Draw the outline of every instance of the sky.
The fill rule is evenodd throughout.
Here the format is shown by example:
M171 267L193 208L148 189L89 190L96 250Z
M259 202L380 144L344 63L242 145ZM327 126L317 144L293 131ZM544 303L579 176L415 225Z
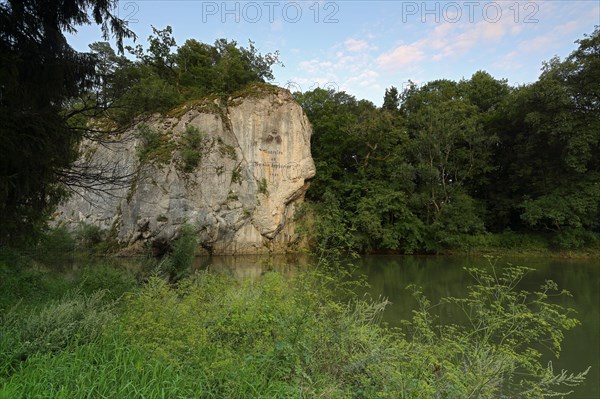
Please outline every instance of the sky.
M273 66L274 84L296 91L304 92L319 87L345 91L359 99L367 99L381 106L386 88L394 86L401 90L411 81L420 84L437 79L465 80L478 70L485 70L498 79L506 79L513 85L530 83L538 78L543 62L557 56L564 58L577 47L575 41L594 31L594 27L600 24L600 0L490 1L281 1L119 0L115 11L139 37L135 43L146 47L153 26L159 29L171 26L178 46L191 38L211 44L219 37L234 40L246 48L250 39L262 54L279 51L283 66ZM98 26L84 26L74 35L67 35L69 42L76 50L87 51L90 43L102 40Z

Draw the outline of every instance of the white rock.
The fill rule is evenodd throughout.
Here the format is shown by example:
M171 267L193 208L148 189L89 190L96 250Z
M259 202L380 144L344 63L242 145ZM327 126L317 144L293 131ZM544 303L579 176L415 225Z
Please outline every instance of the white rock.
M251 95L228 99L228 105L218 109L214 106L187 105L183 115L176 117L156 117L147 124L168 136L174 150L166 164L153 159L140 164L138 149L142 144L135 129L122 135L120 141L102 146L92 143L84 143L81 161L94 165L109 164L118 165L118 173L134 173L135 179L129 187L104 187L110 194L81 190L59 207L54 221L58 224L65 224L74 229L81 221L114 232L119 243L134 248L141 248L139 241L159 246L177 237L182 225L188 223L197 229L200 247L214 254L245 254L267 252L284 252L296 238L293 221L294 205L302 201L315 170L310 151L311 126L303 111L288 91L277 87L255 87ZM197 127L203 135L203 147L199 164L192 172L184 172L181 157L181 137L187 126ZM172 126L172 131L163 131L164 126Z

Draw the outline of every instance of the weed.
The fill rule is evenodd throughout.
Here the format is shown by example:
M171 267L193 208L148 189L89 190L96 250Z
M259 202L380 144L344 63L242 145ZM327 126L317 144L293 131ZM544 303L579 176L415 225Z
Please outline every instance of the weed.
M267 181L266 178L262 178L262 179L259 184L258 189L259 193L264 194L266 194L268 191Z
M240 198L239 197L235 192L231 191L228 194L227 199L228 203L230 201L236 201Z
M242 183L243 178L242 177L241 166L238 165L235 169L232 170L232 176L231 181L232 183L236 183L241 185Z

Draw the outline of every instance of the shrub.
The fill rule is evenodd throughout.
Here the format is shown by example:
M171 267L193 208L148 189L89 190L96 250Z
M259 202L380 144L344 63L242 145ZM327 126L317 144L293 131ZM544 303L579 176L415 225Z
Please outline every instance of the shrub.
M64 292L73 287L73 283L65 279L59 273L48 271L38 268L33 268L31 258L13 251L8 248L2 248L0 251L0 313L6 309L10 308L21 302L31 305L48 302L49 300L58 299L64 295Z
M166 111L181 102L181 97L176 88L158 77L151 74L143 67L136 71L135 82L129 90L122 97L120 101L125 107L121 114L117 109L117 115L120 116L120 123L125 124L132 120L134 116L145 113L162 112Z
M83 248L88 249L92 249L100 244L104 239L104 235L102 231L98 226L92 225L85 223L81 223L76 233L79 245Z
M114 324L114 310L102 300L102 292L89 296L73 294L37 310L16 309L3 315L0 333L0 397L85 398L89 397L308 398L476 398L481 399L506 397L537 398L568 395L569 387L582 383L587 371L572 375L540 364L540 348L543 344L559 354L563 332L578 324L569 311L549 298L561 293L553 282L546 282L539 291L531 292L516 288L528 269L508 266L502 272L467 269L476 281L465 298L448 298L433 307L417 288L412 289L420 305L402 330L381 327L381 315L388 302L350 296L349 271L336 266L303 271L290 278L270 271L257 280L236 281L230 277L204 271L173 284L155 276L142 289L126 295L122 317ZM457 307L470 318L465 325L437 324L432 310L440 305Z
M259 182L258 191L259 193L263 194L267 194L268 190L268 187L266 178L261 178L263 179Z
M231 182L233 183L242 184L243 178L241 168L239 165L234 169L233 168L232 173Z
M549 344L558 355L564 330L574 327L577 323L568 310L547 301L557 286L549 282L538 292L517 291L515 287L525 273L526 269L509 267L501 274L470 270L476 281L467 298L447 298L443 303L461 308L472 318L467 326L435 325L430 303L415 289L420 305L404 332L382 328L379 323L386 302L353 298L347 302L340 302L336 286L340 280L320 271L311 271L289 280L276 273L267 273L260 280L236 282L226 277L202 272L172 288L164 280L152 278L144 290L129 297L123 327L126 336L167 363L200 370L210 390L205 396L237 398L265 396L270 397L343 397L478 398L517 397L540 398L582 382L587 372L572 375L541 366L538 345Z
M167 257L162 259L158 265L158 269L168 274L169 278L173 281L178 279L185 273L191 269L195 255L197 243L196 229L192 226L187 224L182 226L179 236L174 242L170 252Z
M387 343L376 339L383 330L369 328L378 322L372 315L378 311L371 306L360 305L353 311L354 305L343 306L336 303L326 294L322 298L309 286L321 284L320 279L301 279L291 283L278 273L268 273L256 283L249 281L238 283L229 278L203 272L183 282L174 290L161 279L152 278L145 289L129 298L123 327L129 337L159 357L175 364L199 368L209 379L212 396L233 398L256 397L257 393L269 397L299 397L301 392L310 397L333 388L334 397L342 395L345 388L336 386L343 380L351 381L353 373L360 369L352 365L374 355L369 349Z
M555 283L548 281L536 292L520 291L516 287L530 269L520 267L506 267L500 275L493 267L491 272L473 268L467 269L476 282L470 289L467 298L445 298L441 303L458 307L468 318L466 325L436 325L431 305L418 289L413 287L419 306L412 321L406 323L409 333L409 340L399 369L409 386L418 387L410 397L438 397L441 393L443 397L464 398L474 397L483 399L503 397L536 398L567 395L571 387L583 382L589 369L576 374L568 374L565 370L555 373L550 362L548 366L541 365L540 346L546 347L559 357L564 331L574 328L579 322L571 316L574 310L564 308L549 300L550 296L569 295L567 291L559 291Z
M20 300L26 298L30 301L40 300L47 296L45 274L39 271L22 269L10 266L4 263L0 262L0 310L6 309L12 306Z
M21 255L6 248L0 248L0 311L10 307L22 297L34 292L39 291L39 288L43 283L40 272L30 272L25 270L26 263Z
M600 241L600 234L581 228L571 228L567 227L556 233L552 241L553 246L562 250L575 250L587 247L592 248L598 248Z
M137 127L136 132L140 140L140 144L137 151L140 162L144 163L145 162L155 160L160 163L168 163L171 159L172 153L175 148L174 143L170 142L169 135L141 122Z
M199 129L191 125L187 126L182 136L182 145L181 154L183 162L183 167L185 172L191 172L198 166L202 155L202 135Z
M73 261L74 253L76 246L76 241L72 234L64 227L59 227L46 231L42 236L38 245L35 249L34 258L38 261L52 268L61 269Z

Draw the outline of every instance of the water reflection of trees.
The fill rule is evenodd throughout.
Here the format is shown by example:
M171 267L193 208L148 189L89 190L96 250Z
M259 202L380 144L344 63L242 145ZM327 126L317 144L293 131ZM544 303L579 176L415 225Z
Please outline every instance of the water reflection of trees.
M192 271L201 270L207 270L232 276L239 280L248 278L252 280L256 280L265 273L269 271L276 271L288 276L292 276L309 263L308 257L296 254L292 256L288 255L257 255L235 256L221 256L199 257L195 258Z

